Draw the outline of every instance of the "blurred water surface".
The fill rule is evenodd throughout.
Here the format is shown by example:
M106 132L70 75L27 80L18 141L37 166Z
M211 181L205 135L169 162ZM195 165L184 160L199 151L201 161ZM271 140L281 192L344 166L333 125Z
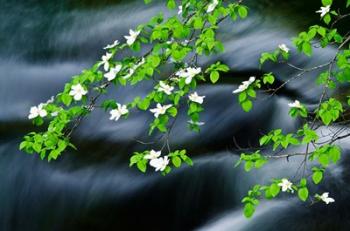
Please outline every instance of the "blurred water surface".
M22 136L33 128L27 116L30 107L46 100L61 90L65 82L73 75L88 67L102 55L104 45L122 37L128 30L145 21L160 11L165 10L160 1L145 7L140 1L84 0L44 1L24 0L10 1L0 0L0 215L0 230L195 230L347 230L349 223L349 198L348 173L342 170L349 166L348 158L344 158L341 165L332 170L321 189L330 190L338 202L329 206L317 205L310 207L289 198L282 198L276 201L263 203L258 208L256 216L252 220L243 219L240 200L254 183L267 181L271 176L291 176L301 160L296 159L272 163L261 171L248 174L239 168L233 168L233 163L239 158L233 140L234 136L243 147L256 143L258 135L270 129L280 127L287 131L293 131L299 125L298 121L289 118L287 103L297 97L310 106L314 105L321 90L313 85L315 74L292 84L279 94L269 99L261 94L252 113L243 113L231 92L241 80L255 74L274 71L280 81L297 73L284 66L267 66L262 71L258 69L258 59L261 52L271 50L281 43L291 44L289 38L318 19L314 12L318 7L318 1L290 1L282 3L278 1L247 1L252 13L248 19L234 24L224 23L220 36L225 45L225 53L200 61L202 66L219 59L234 70L226 76L225 81L215 86L203 85L199 87L198 92L207 96L202 120L207 122L198 135L186 130L186 116L180 116L170 138L173 147L186 148L194 158L195 166L191 168L183 167L164 177L151 173L144 175L128 167L128 159L133 151L152 148L136 142L137 139L147 140L147 122L151 121L152 114L138 112L132 113L129 119L115 123L108 120L108 114L97 111L84 121L73 137L80 151L65 153L58 161L49 163L42 161L35 155L27 155L17 150ZM109 96L123 102L129 102L133 97L146 94L152 85L146 84L112 91ZM300 58L292 60L295 64L306 67L322 63L334 54L334 49L330 48L321 51L317 50L314 58ZM343 142L344 152L346 157L348 144Z

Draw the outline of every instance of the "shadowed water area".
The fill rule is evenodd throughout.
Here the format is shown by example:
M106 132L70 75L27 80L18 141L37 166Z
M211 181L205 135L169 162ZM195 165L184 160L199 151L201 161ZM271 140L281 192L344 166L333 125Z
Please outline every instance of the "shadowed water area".
M273 71L279 82L298 73L294 69L281 65L265 65L262 71L257 67L260 52L272 50L281 42L291 46L290 38L313 23L317 23L319 16L314 13L319 7L320 1L291 1L281 3L277 1L253 0L246 2L251 9L250 16L244 21L223 23L219 38L225 43L225 52L214 57L200 59L200 65L205 66L219 59L233 69L215 86L203 84L198 89L198 93L206 96L201 120L206 122L199 134L190 132L186 129L188 119L183 108L170 137L171 148L186 148L194 160L194 167L183 167L164 177L150 171L146 175L128 167L128 160L132 152L158 147L140 144L137 140L150 141L159 139L159 134L152 137L147 137L148 125L153 115L146 112L132 112L128 120L110 121L108 113L98 110L85 120L72 136L79 151L69 151L54 162L41 161L37 155L27 155L17 149L23 135L34 129L27 117L30 107L45 101L62 89L66 81L94 63L103 53L102 47L116 39L122 40L128 30L147 20L160 11L167 11L160 2L145 6L139 1L86 0L82 1L65 0L45 1L24 0L10 1L0 0L0 208L0 230L151 230L185 231L190 230L212 231L245 230L249 231L294 230L349 230L349 174L345 170L349 165L347 140L343 141L343 157L340 165L331 169L319 190L331 191L337 202L328 206L317 204L312 206L298 202L297 198L283 197L271 202L262 202L253 218L248 220L243 217L241 199L253 184L266 182L272 177L293 176L300 162L298 158L273 162L261 170L246 174L243 169L232 167L239 156L234 140L244 147L256 144L260 134L275 128L281 128L286 132L295 130L301 122L288 116L288 102L298 98L310 108L315 106L321 91L314 83L317 71L289 85L272 98L260 93L252 113L244 113L240 108L232 92L241 81L251 76ZM144 96L152 87L152 82L124 88L111 88L107 98L114 98L123 103L129 102L136 96ZM298 55L291 61L298 66L309 67L324 63L336 53L334 48L315 50L314 58Z

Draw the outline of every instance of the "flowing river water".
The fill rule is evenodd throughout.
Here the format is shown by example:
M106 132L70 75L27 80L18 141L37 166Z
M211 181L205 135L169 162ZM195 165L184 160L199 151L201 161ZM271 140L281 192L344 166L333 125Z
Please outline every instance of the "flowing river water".
M220 37L225 43L225 53L200 61L203 66L219 59L233 69L219 85L200 85L198 92L207 96L202 120L207 122L198 135L186 130L187 119L183 114L179 117L170 137L172 148L186 148L194 160L194 167L183 167L164 177L154 173L143 174L128 167L128 159L133 151L151 149L146 145L140 144L137 140L149 141L160 136L147 137L147 125L153 117L149 113L133 112L128 120L110 122L107 113L97 111L85 120L72 137L79 150L75 152L67 152L57 161L48 163L39 159L37 155L27 155L17 149L22 136L33 128L27 117L30 106L43 102L62 89L65 82L98 59L103 52L102 47L127 33L129 29L147 20L161 10L165 10L162 4L155 3L145 7L141 1L79 1L67 0L44 1L24 0L10 1L0 0L0 222L0 230L151 230L191 230L212 231L245 230L249 231L294 230L349 230L349 174L344 169L349 166L347 141L343 141L343 158L340 165L331 169L319 190L330 190L337 203L327 206L319 204L311 206L298 202L297 198L283 197L273 201L262 202L253 218L248 220L243 217L241 199L252 185L265 182L272 177L292 176L301 160L296 158L273 162L261 170L246 174L243 169L232 167L239 155L234 139L243 147L256 144L259 134L278 127L287 132L298 128L300 122L288 116L288 102L297 98L310 107L314 107L321 90L312 83L318 73L311 74L289 85L277 95L270 97L260 94L252 112L243 113L231 91L245 78L267 72L274 71L279 81L298 73L284 65L271 65L258 70L258 60L260 52L272 50L280 43L290 44L290 38L318 18L314 13L319 6L319 2L291 1L284 3L277 1L248 1L252 13L246 21L223 24ZM133 97L145 95L152 85L146 84L114 90L109 96L128 103ZM313 58L298 56L292 60L295 64L305 67L323 63L335 53L334 48L316 50Z

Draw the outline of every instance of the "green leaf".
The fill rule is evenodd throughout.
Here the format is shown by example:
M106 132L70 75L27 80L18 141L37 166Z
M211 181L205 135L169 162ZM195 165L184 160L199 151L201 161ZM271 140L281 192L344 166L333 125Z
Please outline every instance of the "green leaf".
M270 188L269 186L269 191L272 196L275 197L279 194L280 190L280 187L275 183L273 184L271 184Z
M307 180L304 178L303 177L300 181L300 186L302 187L306 187L307 183Z
M28 142L26 141L24 141L20 143L19 149L22 150L27 146Z
M256 161L255 164L255 168L259 169L260 168L268 161L265 159L260 159Z
M244 102L247 98L247 93L244 91L240 93L238 99L239 99L239 103L240 103Z
M261 137L259 141L260 146L262 146L266 144L271 140L271 136L266 135L262 137Z
M68 94L62 94L61 97L62 102L67 106L69 106L70 105L72 101L72 97Z
M176 3L175 0L167 0L167 7L172 10L173 9L176 7Z
M267 84L273 84L275 80L275 78L270 72L269 74L265 74L263 77L263 83L265 84L269 83Z
M244 167L245 171L249 172L253 167L254 166L252 161L246 161L245 166Z
M138 153L134 154L132 157L131 155L130 161L130 165L129 163L130 168L132 166L143 159L143 155Z
M326 167L327 165L328 167L329 162L329 158L327 154L321 154L319 158L319 160L320 164Z
M204 23L202 18L200 17L196 17L194 20L193 25L194 29L201 29L203 27Z
M307 200L309 193L307 188L305 187L301 188L298 190L298 195L300 199L300 200L305 201Z
M57 150L52 150L49 154L48 158L49 160L53 159L56 160L58 156L59 156L61 152Z
M332 0L322 0L323 7L324 6L331 5L332 4Z
M329 13L325 15L323 19L326 24L328 25L330 23L331 19L331 15Z
M182 160L185 162L186 162L186 164L190 165L188 166L193 166L193 162L191 158L186 155L181 155Z
M317 31L322 37L325 37L326 35L326 29L323 27L319 27Z
M320 115L321 117L322 122L326 125L329 125L332 121L332 115L328 112L326 112Z
M143 100L138 102L137 105L139 109L143 110L147 110L149 108L150 104L150 100L147 98L146 98Z
M310 43L308 42L304 42L302 46L302 50L307 56L311 56L312 54L312 47Z
M239 16L243 19L247 17L248 13L248 9L247 11L246 7L242 6L239 6L238 11Z
M250 88L246 91L247 93L250 97L255 98L256 97L256 93L254 89Z
M321 182L323 178L323 172L321 171L315 171L312 176L312 179L315 184L317 184Z
M246 205L245 203L244 210L245 211L243 211L246 218L248 218L252 217L253 213L254 215L255 210L255 206L253 204L249 203L247 203Z
M172 107L167 110L167 111L172 117L176 117L177 113L177 109L174 107Z
M145 173L147 168L146 161L140 161L138 162L137 163L137 167L141 172Z
M212 71L210 74L210 78L211 82L215 84L219 79L220 75L218 71Z
M152 65L153 68L158 67L159 63L160 65L161 59L157 56L155 55L150 57L150 61Z
M252 108L253 106L252 101L248 100L247 100L243 102L242 103L241 105L242 107L245 112L249 112Z
M42 144L40 143L34 143L33 146L34 151L38 153L40 153L40 152L42 148Z
M172 156L172 161L173 165L177 168L181 166L181 160L178 156L174 156L173 158Z
M339 148L340 147L334 146L332 146L329 151L329 157L333 162L334 163L336 164L340 158L341 156L341 152Z

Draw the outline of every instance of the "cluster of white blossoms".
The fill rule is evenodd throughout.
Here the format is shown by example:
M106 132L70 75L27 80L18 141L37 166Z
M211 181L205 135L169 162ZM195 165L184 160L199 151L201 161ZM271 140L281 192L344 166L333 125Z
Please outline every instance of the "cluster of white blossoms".
M197 92L195 92L190 95L189 96L189 100L196 103L201 104L205 101L204 100L205 96L199 96Z
M279 184L277 185L280 186L282 191L285 192L289 191L293 193L294 191L292 187L293 183L288 180L289 179L283 178ZM327 204L335 202L335 200L333 198L329 197L329 193L327 192L326 192L321 195L316 194L316 196L314 196L320 200L321 200Z
M297 108L301 109L302 107L301 103L297 100L296 100L292 103L288 103L288 106L292 108Z
M159 84L158 90L159 92L163 92L168 95L171 95L173 90L174 90L174 86L173 88L172 86L168 85L162 81L160 81Z
M107 73L104 74L104 77L109 81L111 81L115 79L117 74L121 71L122 67L121 63L116 65L110 69L110 60L113 56L113 53L107 52L106 54L102 56L102 60L100 63L101 66L102 64L104 69ZM126 43L130 46L135 42L141 31L133 31L131 28L129 31L129 35L123 37L126 39ZM143 57L141 61L141 62L129 69L129 73L125 76L124 75L124 79L126 79L132 76L137 68L141 65L143 65L145 61ZM111 44L108 45L103 49L108 50L114 48L120 44L118 40L116 40Z
M324 192L321 196L317 195L316 197L318 198L327 204L335 202L335 200L333 198L329 197L329 193L328 192Z
M284 51L285 53L289 53L290 49L285 45L287 44L281 44L278 46L280 50Z
M112 57L113 55L112 53L108 53L108 52L104 55L103 55L101 59L103 60L100 63L100 65L103 65L105 71L108 71L110 66L109 61Z
M186 84L190 84L191 83L193 78L197 75L201 73L201 71L202 71L200 67L196 68L197 67L187 67L189 68L179 70L175 75L182 78L185 78L185 82Z
M117 65L109 70L110 71L104 74L105 79L106 77L108 81L111 81L115 79L117 74L119 73L122 68L122 65L121 64L117 64Z
M321 18L325 16L326 14L330 12L330 9L331 5L328 5L324 7L319 8L321 9L315 12L318 13L320 13Z
M84 87L79 83L75 85L74 84L71 88L71 92L70 90L69 95L73 96L74 100L79 101L83 98L82 97L88 93L88 91L84 89Z
M135 42L141 31L133 31L131 28L129 31L129 35L123 37L127 40L126 42L130 47Z
M118 103L117 104L117 108L110 111L110 120L118 121L120 117L129 113L129 112L126 105L122 105Z
M292 181L291 183L288 179L284 178L283 178L279 184L277 185L280 186L282 191L285 192L289 190L292 192L294 192L293 188L292 190L292 184L293 186Z
M241 85L237 88L239 89L234 90L233 93L234 94L240 93L244 91L253 83L254 83L254 82L256 78L253 76L251 77L250 77L248 81L243 81Z
M43 108L46 104L41 103L37 106L34 106L30 108L30 112L28 116L28 119L32 119L36 118L40 116L41 118L45 118L43 117L47 116L47 111L44 109Z
M208 5L207 12L208 13L210 13L215 10L215 9L219 3L219 1L218 0L214 0Z
M117 64L111 67L110 61L113 56L113 53L107 52L101 57L102 61L98 64L103 66L103 67L106 72L104 76L109 82L115 79L118 73L122 70L123 66L121 64ZM122 105L117 102L117 108L110 111L110 120L118 121L122 116L128 114L129 111L126 105ZM81 100L82 96L87 94L87 91L79 84L72 86L71 90L70 95L74 96L75 101ZM129 31L129 35L125 36L126 43L130 46L135 42L141 31L133 31L131 28ZM142 57L141 61L129 69L128 74L123 77L124 79L128 79L135 73L136 69L145 63L145 59ZM118 40L116 40L112 43L103 48L107 50L114 48L120 44Z
M161 103L157 103L156 108L150 109L150 110L154 115L157 119L159 116L160 115L161 115L165 114L167 110L171 107L172 107L172 104L164 105L159 104Z
M44 108L46 105L54 102L55 98L56 97L52 96L44 103L41 103L37 106L32 106L30 109L29 116L28 114L28 119L34 119L38 117L39 117L43 118L47 116L48 113L47 112ZM51 115L53 117L58 115L58 114L57 110L56 112L52 112Z
M149 165L155 168L155 171L164 171L168 164L169 164L169 160L168 156L160 157L161 155L161 151L159 151L151 150L150 153L144 156L144 159L150 160Z

